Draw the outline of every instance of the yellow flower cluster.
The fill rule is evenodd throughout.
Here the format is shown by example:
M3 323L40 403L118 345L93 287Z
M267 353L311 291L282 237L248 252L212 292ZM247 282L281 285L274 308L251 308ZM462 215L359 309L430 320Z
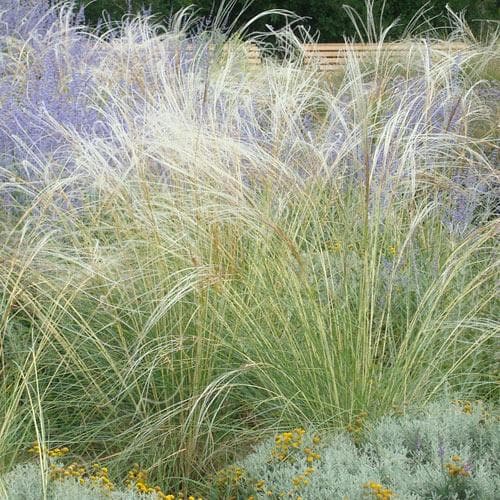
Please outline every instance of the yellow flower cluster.
M479 422L484 423L491 420L493 418L500 422L500 416L494 417L487 409L484 405L484 401L480 400L471 401L467 400L453 400L452 403L457 407L464 413L471 416L473 412L480 414L480 418Z
M466 466L462 461L461 457L458 455L453 455L451 458L451 462L445 464L445 469L446 467L448 473L451 477L455 477L459 476L464 477L469 477L470 473Z
M282 497L301 499L301 496L296 496L299 490L307 486L310 482L310 476L316 470L311 466L314 461L321 459L320 454L315 451L316 446L321 443L321 439L318 435L314 435L308 443L304 443L305 437L305 430L302 428L296 428L291 431L280 433L275 438L275 445L271 453L271 458L281 462L286 461L296 463L299 459L303 452L305 456L305 468L303 472L292 478L292 489L287 493L281 493L277 496ZM304 445L309 443L309 447Z
M369 413L366 412L361 412L355 417L353 422L347 425L346 429L352 436L355 442L358 443L361 437L364 427L364 422Z
M69 478L76 478L80 484L88 484L95 487L99 487L107 491L113 491L115 488L115 484L110 480L109 475L108 468L94 463L89 471L85 466L75 463L73 463L67 466L58 466L54 464L51 464L50 475L50 479L55 480L63 480Z
M150 494L155 494L159 500L203 500L202 498L191 495L184 496L184 495L181 491L176 494L163 492L160 486L154 486L154 487L147 483L147 472L139 467L139 464L134 464L132 469L128 471L125 484L129 490L135 488L139 493Z
M232 465L220 470L216 474L216 483L219 488L236 487L246 478L246 471L244 468L234 465Z
M108 468L100 465L101 464L94 463L90 472L89 479L94 485L102 487L102 488L110 491L115 489L115 485L113 483L109 478L109 473Z
M304 452L306 456L306 461L308 464L312 464L315 460L319 460L320 459L320 455L317 453L311 448L306 448L305 447Z
M291 456L293 450L298 449L302 446L305 430L301 428L296 428L290 432L285 432L278 434L275 438L275 446L272 452L272 457L277 459L280 461L284 461L288 460Z
M326 246L328 250L335 251L340 251L342 247L342 245L340 241L333 241L329 240L331 241L327 241Z
M28 452L33 454L38 455L42 454L52 458L63 457L69 453L69 448L67 447L47 449L39 444L38 442L34 442L31 448L29 448Z
M310 481L308 477L314 469L312 468L307 468L305 472L297 476L292 479L293 488L287 492L283 491L276 493L266 488L264 480L257 481L256 485L255 483L257 493L270 497L279 498L277 499L287 498L297 500L302 500L302 497L298 494L298 490L308 485ZM250 495L246 500L256 500L256 497L254 495ZM231 497L233 500L237 497Z
M85 467L76 463L73 463L65 467L51 464L50 469L50 476L49 476L51 480L63 480L71 477L79 480L80 483L83 483L87 475L87 471Z
M87 484L100 487L107 491L113 491L115 487L114 483L110 480L109 475L108 468L100 465L96 463L89 469L80 464L74 462L65 466L52 463L51 462L49 476L51 480L63 480L71 478L76 479L81 484ZM68 447L54 448L48 449L35 442L28 451L34 455L38 455L42 454L46 455L50 458L60 458L66 456L70 451Z
M140 469L139 464L134 464L132 469L128 471L127 475L127 479L125 480L125 484L129 490L135 487L139 489L137 485L145 485L147 478L147 472Z
M465 400L454 400L453 403L461 408L461 409L464 413L469 415L472 414L473 406L471 401Z
M77 480L82 485L88 484L94 487L99 487L106 491L114 491L116 487L109 477L109 473L108 468L97 463L92 464L90 468L77 463L72 463L65 466L53 463L51 463L49 476L51 480L63 480L72 478ZM201 496L187 495L185 496L181 491L176 494L168 493L164 493L159 486L150 486L147 482L147 471L140 469L139 464L134 464L133 468L128 472L125 482L126 486L130 489L134 488L141 493L152 494L156 493L158 500L203 500ZM58 458L63 457L69 453L69 448L65 447L48 449L35 442L27 452L37 456L41 454L46 455L50 458Z
M334 252L340 252L343 248L343 244L341 241L337 240L330 240L332 239L325 241L325 246L327 250ZM348 244L346 248L350 251L354 250L355 246L355 245L351 243L349 244Z
M202 498L200 497L196 497L192 495L187 496L185 497L180 491L177 495L171 494L165 494L160 492L158 497L162 500L202 500Z
M309 481L308 477L304 474L298 474L300 475L293 477L292 482L294 489L299 489L303 487L308 485L310 481Z
M391 246L388 247L388 250L389 254L393 256L393 257L397 254L397 250L396 246L391 245Z
M265 491L266 487L265 489L266 484L265 480L258 480L255 484L255 488L257 492Z
M370 481L362 486L370 491L368 493L372 498L376 498L382 500L391 500L391 498L395 497L395 493L391 490L382 486L380 483Z

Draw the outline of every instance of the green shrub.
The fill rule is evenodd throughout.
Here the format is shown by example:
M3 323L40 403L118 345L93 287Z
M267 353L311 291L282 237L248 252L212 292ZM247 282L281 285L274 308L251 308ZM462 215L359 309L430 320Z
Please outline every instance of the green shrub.
M239 14L238 25L242 25L255 15L265 10L274 8L278 5L282 9L287 9L305 17L303 23L314 31L319 29L322 42L342 41L344 36L354 36L356 33L342 4L346 4L352 8L362 11L365 6L365 0L346 0L342 2L326 2L322 0L283 0L279 2L268 0L254 0L250 5L244 0L236 0L225 4L235 4L230 17L231 21ZM429 9L428 17L433 19L428 23L440 27L445 21L446 3L455 11L464 10L468 21L474 21L473 25L479 32L483 24L477 20L486 19L498 19L499 7L494 0L473 1L469 0L436 0L428 4L423 0L389 0L375 2L375 11L381 18L381 22L385 27L398 17L401 21L394 35L399 36L411 20L416 10L425 6ZM105 9L115 19L119 19L127 10L127 5L131 5L131 11L135 14L144 4L152 7L152 12L158 15L167 16L172 10L176 11L180 7L195 4L204 15L213 14L214 0L197 0L192 2L188 0L131 0L127 2L123 0L78 0L80 4L87 5L87 18L94 23ZM257 29L265 29L265 23L280 27L284 21L280 15L268 16L257 25ZM247 6L246 12L241 13L242 6ZM386 8L381 12L382 3Z

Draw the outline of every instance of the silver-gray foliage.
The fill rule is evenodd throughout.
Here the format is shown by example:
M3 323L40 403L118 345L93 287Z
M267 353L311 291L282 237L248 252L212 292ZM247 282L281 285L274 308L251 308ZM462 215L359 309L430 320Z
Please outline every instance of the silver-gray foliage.
M13 470L0 478L0 499L13 500L43 500L42 474L39 465L35 463L28 463L16 466ZM149 497L151 495L140 495L132 491L118 491L108 492L86 485L81 485L74 479L67 479L64 481L49 481L47 487L47 500L136 500Z
M361 445L356 445L348 432L341 432L323 445L320 460L314 464L315 471L308 477L310 482L294 492L306 500L375 498L371 491L362 485L371 482L381 484L395 493L394 498L412 500L423 499L459 499L492 500L500 498L500 482L498 457L500 449L500 436L498 420L485 414L481 404L472 404L472 413L466 413L459 406L442 403L431 404L424 412L412 415L384 417L365 430ZM241 463L250 478L266 480L265 491L257 493L257 498L265 498L266 491L271 491L276 495L293 491L292 479L303 472L305 463L274 463L269 460L273 442L265 442ZM463 467L466 474L451 475L447 468L454 455L457 464Z

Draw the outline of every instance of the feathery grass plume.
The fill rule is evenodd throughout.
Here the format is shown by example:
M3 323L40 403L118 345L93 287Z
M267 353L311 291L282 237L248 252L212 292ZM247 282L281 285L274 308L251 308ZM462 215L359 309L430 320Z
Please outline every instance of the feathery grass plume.
M94 457L123 472L139 455L153 480L172 488L189 487L275 428L313 424L319 429L344 426L364 410L377 417L393 404L424 404L450 385L456 392L495 398L494 351L498 328L495 298L497 221L493 219L491 206L498 175L489 155L498 142L487 97L480 94L475 71L478 59L497 57L493 44L484 47L469 40L459 56L431 42L411 38L395 64L381 43L376 61L365 61L348 48L346 68L339 80L331 80L300 58L300 39L290 27L278 33L283 48L292 48L290 57L265 59L259 68L249 69L241 34L230 37L218 30L189 35L194 19L187 10L179 14L168 30L141 16L126 18L123 24L93 35L59 16L47 34L26 42L34 56L17 58L18 73L35 80L43 55L59 63L49 76L50 95L33 90L37 105L29 108L29 95L9 87L16 111L5 118L22 125L22 132L2 136L0 192L2 200L0 263L1 414L0 443L5 469L22 455L22 447L44 431L43 441L67 442L81 457ZM78 48L85 42L96 57ZM481 178L481 190L471 184Z

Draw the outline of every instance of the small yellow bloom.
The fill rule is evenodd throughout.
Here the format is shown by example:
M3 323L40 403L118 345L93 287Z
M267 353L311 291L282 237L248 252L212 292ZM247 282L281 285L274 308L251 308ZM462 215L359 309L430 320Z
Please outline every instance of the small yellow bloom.
M341 243L339 242L335 242L333 246L333 248L335 251L339 251L342 247Z

